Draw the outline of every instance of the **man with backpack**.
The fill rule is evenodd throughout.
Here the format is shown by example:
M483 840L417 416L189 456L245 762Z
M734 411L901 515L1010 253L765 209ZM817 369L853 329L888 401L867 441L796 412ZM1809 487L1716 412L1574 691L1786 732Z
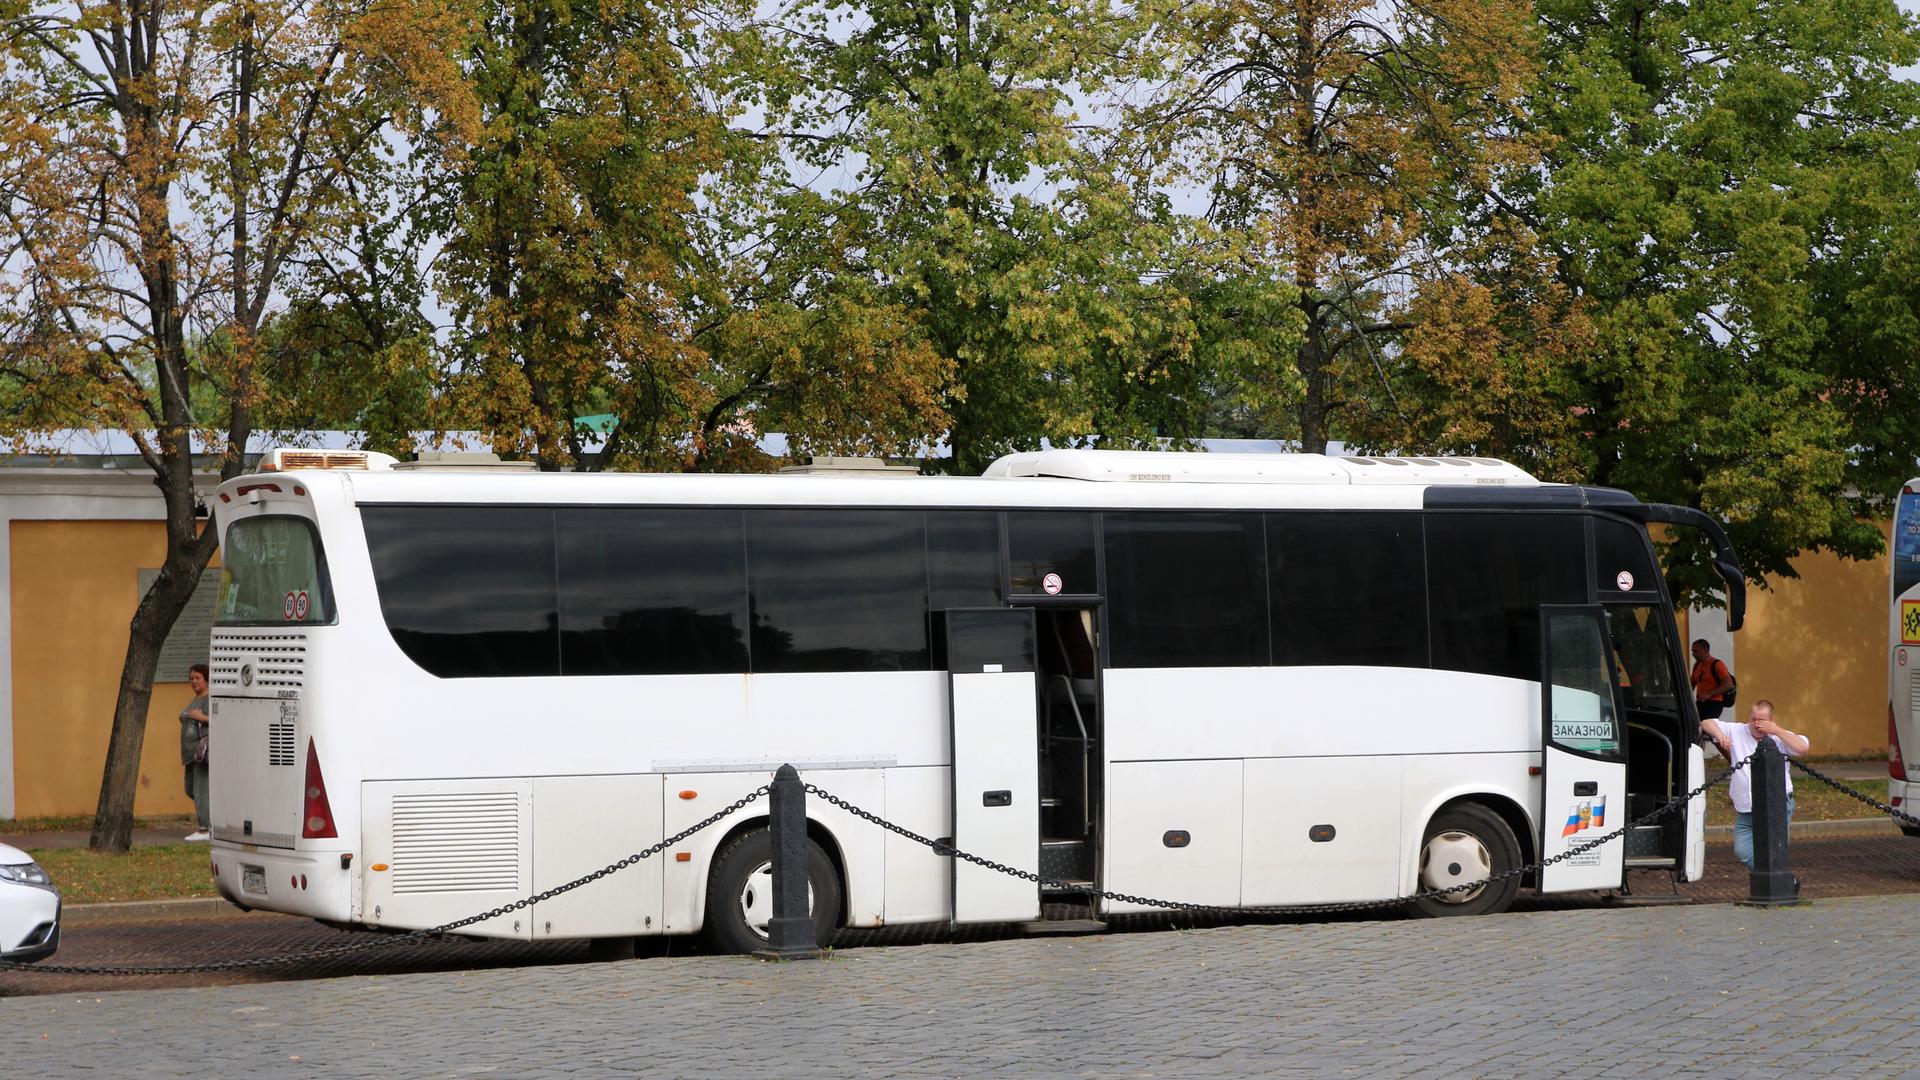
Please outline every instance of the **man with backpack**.
M1691 651L1695 661L1691 673L1691 681L1700 719L1718 719L1724 710L1735 703L1737 683L1725 662L1711 655L1709 643L1703 638L1692 642Z

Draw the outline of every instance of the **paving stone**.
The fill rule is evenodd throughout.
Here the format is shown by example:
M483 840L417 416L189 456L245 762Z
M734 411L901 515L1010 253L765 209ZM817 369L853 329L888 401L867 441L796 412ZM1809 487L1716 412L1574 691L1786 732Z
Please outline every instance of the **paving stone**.
M0 1001L10 1071L201 1076L211 1072L266 1076L375 1073L422 1076L607 1074L809 1077L1030 1075L1072 1077L1313 1075L1618 1076L1693 1074L1721 1076L1889 1076L1920 1052L1920 1029L1910 1022L1915 986L1886 965L1896 942L1920 941L1920 896L1886 896L1759 912L1723 906L1547 911L1480 919L1261 925L1051 941L1026 939L838 951L829 962L779 965L726 957L653 958L606 964L569 963L192 988L55 994ZM1778 1003L1789 1003L1795 1023L1776 1020Z

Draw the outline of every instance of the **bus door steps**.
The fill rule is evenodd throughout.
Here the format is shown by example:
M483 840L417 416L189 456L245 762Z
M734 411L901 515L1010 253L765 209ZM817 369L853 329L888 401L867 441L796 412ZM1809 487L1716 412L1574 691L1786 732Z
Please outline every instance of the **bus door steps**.
M1071 902L1057 899L1042 902L1040 919L1020 924L1023 932L1032 935L1065 935L1099 933L1107 929L1107 923L1098 917L1092 898L1088 896ZM1068 884L1093 889L1093 881L1075 881Z
M1633 865L1635 859L1660 856L1665 842L1665 831L1661 825L1643 825L1633 827L1625 839L1625 855L1629 865ZM1668 859L1663 865L1671 865L1672 860Z
M1043 838L1040 845L1038 872L1042 878L1069 881L1086 881L1092 878L1092 849L1084 838Z
M1603 897L1602 902L1608 906L1625 907L1678 905L1692 903L1692 898L1678 891L1677 862L1672 858L1642 856L1626 858L1625 867L1629 873L1638 870L1665 870L1668 874L1666 893L1637 893L1633 890L1631 877L1625 878L1621 887Z

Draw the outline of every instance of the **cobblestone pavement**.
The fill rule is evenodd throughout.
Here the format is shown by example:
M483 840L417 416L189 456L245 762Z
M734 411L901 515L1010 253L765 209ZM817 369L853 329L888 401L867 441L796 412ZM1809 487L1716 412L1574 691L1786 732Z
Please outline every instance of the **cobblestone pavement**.
M170 916L145 915L112 921L69 919L55 963L80 965L189 963L284 954L352 940L341 932L302 918L215 908ZM459 940L400 943L396 940L361 953L286 966L242 971L131 978L0 972L0 999L14 996L215 985L581 963L589 958L580 942L529 944ZM1797 840L1790 853L1808 899L1920 892L1920 842L1892 834L1880 836ZM1004 927L968 927L953 936L929 926L843 933L838 943L846 951L865 947L947 940L982 942L1010 936ZM1725 844L1709 845L1708 874L1703 881L1681 887L1680 894L1698 903L1733 901L1747 896L1747 877ZM1305 925L1329 920L1286 916L1228 918L1144 914L1117 918L1113 924L1117 931L1159 932L1254 922L1272 925ZM1544 896L1523 892L1516 907L1523 912L1593 909L1602 905L1601 893L1580 893ZM701 951L698 941L675 937L642 942L653 954L678 956ZM1672 895L1664 873L1633 874L1633 886L1644 896ZM1359 923L1360 917L1348 916L1338 922Z
M1920 896L1843 899L1772 911L1717 905L1620 910L1539 911L1479 919L1261 925L1190 931L839 950L827 961L777 965L731 957L694 957L139 992L48 995L0 1002L9 1075L298 1076L594 1075L812 1077L1040 1075L1084 1078L1215 1076L1877 1076L1911 1074L1920 1055L1914 977L1899 974L1920 928Z

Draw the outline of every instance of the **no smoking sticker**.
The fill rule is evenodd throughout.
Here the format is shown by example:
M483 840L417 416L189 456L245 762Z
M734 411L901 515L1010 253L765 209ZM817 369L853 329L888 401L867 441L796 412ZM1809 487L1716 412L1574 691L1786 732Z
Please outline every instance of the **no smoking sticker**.
M1063 582L1059 574L1049 572L1042 578L1042 589L1049 595L1057 595L1063 590Z
M1618 573L1616 577L1616 584L1619 590L1624 591L1631 591L1635 583L1635 578L1631 572L1623 570Z

